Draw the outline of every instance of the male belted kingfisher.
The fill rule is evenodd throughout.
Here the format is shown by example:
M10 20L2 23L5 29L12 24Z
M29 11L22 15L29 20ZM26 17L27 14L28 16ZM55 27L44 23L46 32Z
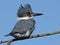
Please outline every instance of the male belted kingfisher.
M41 13L33 13L31 8L30 4L25 4L25 6L22 6L22 5L19 7L17 15L18 21L13 29L9 34L5 35L6 36L12 36L16 38L17 39L29 37L31 35L35 28L35 20L33 18L34 16L38 16L43 14Z

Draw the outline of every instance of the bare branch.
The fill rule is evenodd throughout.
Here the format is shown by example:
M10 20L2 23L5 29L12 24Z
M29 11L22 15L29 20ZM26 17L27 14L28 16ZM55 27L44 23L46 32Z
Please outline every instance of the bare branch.
M60 31L58 31L54 32L46 33L42 34L32 35L28 38L20 39L11 39L4 41L0 41L0 44L8 42L7 43L7 45L10 45L12 43L10 42L21 40L34 38L46 36L54 35L55 34L59 34L60 32Z

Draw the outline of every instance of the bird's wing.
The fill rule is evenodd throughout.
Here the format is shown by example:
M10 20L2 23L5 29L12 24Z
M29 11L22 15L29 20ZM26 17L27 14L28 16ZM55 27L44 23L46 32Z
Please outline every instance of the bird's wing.
M11 33L16 33L16 32L21 34L25 34L27 31L28 29L30 32L30 34L33 32L35 24L35 22L31 21L26 21L20 20L22 21L18 21L13 29Z

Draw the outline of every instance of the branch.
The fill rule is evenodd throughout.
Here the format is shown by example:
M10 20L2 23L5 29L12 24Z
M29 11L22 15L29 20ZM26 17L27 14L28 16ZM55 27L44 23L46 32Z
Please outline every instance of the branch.
M40 37L53 35L55 34L59 34L60 32L60 31L58 31L54 32L46 33L42 34L32 35L28 38L20 39L11 39L4 41L0 41L0 44L8 42L7 43L7 45L10 45L11 43L12 42L20 40L28 39Z

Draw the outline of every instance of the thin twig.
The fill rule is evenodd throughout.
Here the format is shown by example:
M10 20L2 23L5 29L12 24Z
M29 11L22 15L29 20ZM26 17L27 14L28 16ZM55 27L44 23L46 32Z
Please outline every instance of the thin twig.
M60 32L60 31L57 31L55 32L46 33L42 34L32 35L28 38L24 38L27 39L35 38L39 37L48 36L56 34L59 34ZM0 44L8 42L6 43L9 45L11 44L11 42L21 40L25 40L23 39L11 39L4 41L0 41Z

